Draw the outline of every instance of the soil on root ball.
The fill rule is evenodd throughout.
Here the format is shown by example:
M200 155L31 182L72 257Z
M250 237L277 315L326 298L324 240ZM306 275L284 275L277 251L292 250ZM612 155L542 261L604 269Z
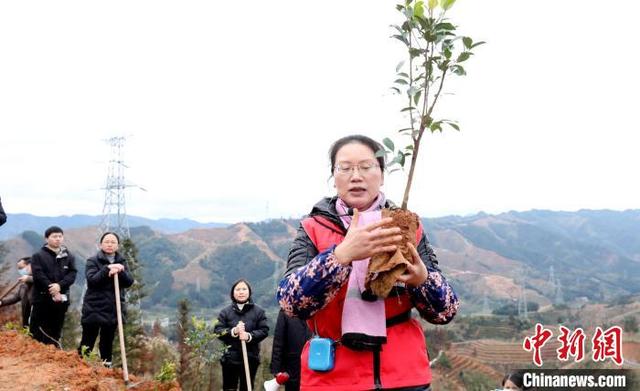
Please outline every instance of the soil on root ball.
M391 217L394 221L385 227L399 227L401 230L402 240L396 252L379 254L372 257L369 264L366 285L375 295L381 298L386 298L400 275L404 273L408 264L410 264L411 254L408 243L416 246L416 233L419 222L417 214L407 210L399 209L382 209L382 218Z

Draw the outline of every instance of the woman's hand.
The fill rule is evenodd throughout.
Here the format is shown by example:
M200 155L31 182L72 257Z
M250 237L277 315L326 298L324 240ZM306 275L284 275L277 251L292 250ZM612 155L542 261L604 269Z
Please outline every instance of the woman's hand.
M427 280L428 276L428 271L425 264L421 259L415 247L410 243L408 243L408 246L412 255L410 260L411 264L407 265L406 272L399 276L398 280L410 286L415 287L422 284Z
M396 244L403 240L400 234L400 228L396 227L388 228L380 228L383 226L392 223L393 219L389 217L368 225L362 227L358 227L359 217L359 211L355 209L351 224L343 242L335 248L334 254L340 264L347 265L354 261L368 258L380 253L390 252L394 252L397 248Z
M241 321L239 321L237 325L232 329L232 334L239 338L244 332L245 334L245 326L243 322Z
M123 271L124 269L124 265L115 263L113 264L108 265L109 271L109 277L112 277L113 275Z
M249 341L249 333L244 331L242 331L239 335L239 339L242 341Z

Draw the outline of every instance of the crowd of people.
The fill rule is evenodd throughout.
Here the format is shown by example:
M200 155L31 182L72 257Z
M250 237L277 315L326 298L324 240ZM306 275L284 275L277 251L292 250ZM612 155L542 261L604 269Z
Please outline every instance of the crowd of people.
M456 294L442 272L422 226L418 227L405 273L398 278L388 298L378 298L364 285L369 259L378 254L396 251L402 238L399 227L390 227L392 220L381 216L382 208L396 208L380 189L384 185L385 162L381 146L368 136L352 135L336 141L329 150L329 164L336 191L334 196L321 199L301 222L289 253L286 270L277 288L276 297L281 308L276 321L270 371L275 375L281 371L289 374L286 390L317 390L344 391L377 389L430 390L432 378L423 330L419 322L411 315L414 308L423 319L436 324L447 324L456 314L459 304ZM31 256L19 259L20 288L0 301L0 307L21 301L23 321L35 339L43 343L59 345L63 323L70 301L69 289L76 281L76 259L65 246L63 229L53 226L44 232L45 245ZM82 306L82 336L78 352L83 354L92 350L99 335L99 354L106 365L111 365L113 343L117 321L114 278L119 278L120 298L124 309L124 291L134 283L125 260L117 250L121 240L114 232L106 232L99 239L99 251L85 262L86 288ZM227 348L221 358L223 390L248 390L247 380L253 385L260 362L260 343L270 334L265 310L254 304L250 282L240 278L230 288L230 304L220 311L215 330ZM314 339L330 341L328 350L311 351ZM313 362L321 357L331 365L320 370ZM0 203L0 223L7 218Z

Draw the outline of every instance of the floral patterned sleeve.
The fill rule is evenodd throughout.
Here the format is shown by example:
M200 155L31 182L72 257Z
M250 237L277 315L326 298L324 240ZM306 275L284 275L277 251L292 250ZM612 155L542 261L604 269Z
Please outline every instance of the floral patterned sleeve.
M422 318L433 324L447 324L452 320L457 312L459 305L459 301L457 296L452 287L443 275L438 266L438 262L434 252L424 233L417 249L428 271L428 278L424 283L416 287L410 287L409 291L413 304L419 312Z
M304 319L308 319L332 300L338 292L341 286L348 281L351 265L345 266L338 263L333 253L335 246L332 247L314 257L310 262L291 273L280 281L276 296L281 307L288 316L294 316Z
M414 305L424 319L431 323L438 324L446 324L450 322L457 312L459 305L459 301L453 289L449 284L440 271L434 268L427 266L429 275L426 282L416 287L410 287L409 291Z

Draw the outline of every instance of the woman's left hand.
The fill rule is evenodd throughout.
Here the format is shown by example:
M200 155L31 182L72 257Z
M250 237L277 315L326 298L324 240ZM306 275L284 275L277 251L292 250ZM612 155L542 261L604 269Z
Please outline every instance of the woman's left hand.
M242 341L248 341L249 339L249 333L244 331L241 331L239 335L239 339Z
M422 284L427 280L428 276L428 272L424 263L421 259L415 247L410 243L408 243L408 246L412 255L411 259L408 260L412 263L407 266L406 272L398 277L398 281L404 282L406 284L410 286L415 287Z

